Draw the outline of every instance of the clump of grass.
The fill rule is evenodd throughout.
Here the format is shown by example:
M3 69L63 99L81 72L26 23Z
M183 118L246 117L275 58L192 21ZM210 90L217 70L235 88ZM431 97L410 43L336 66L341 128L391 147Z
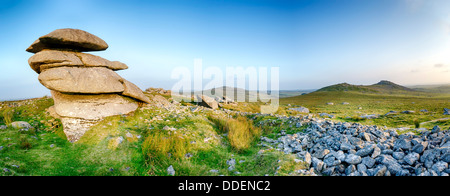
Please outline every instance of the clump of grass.
M180 135L174 134L176 135L168 136L167 134L160 132L162 133L155 133L148 136L145 140L142 145L142 150L144 154L149 160L162 159L169 157L169 152L171 157L178 159L183 158L190 148L190 144L188 140Z
M27 149L27 150L31 148L32 146L31 142L25 137L21 137L20 140L20 144L19 144L21 149Z
M238 117L236 120L232 120L228 121L228 136L231 146L235 148L236 150L240 151L248 149L255 138L257 138L261 135L261 131L260 129L253 126L253 125L247 118L243 117Z
M415 126L415 128L420 128L420 122L416 117L413 121L413 122Z
M228 139L231 145L236 151L241 152L246 150L250 147L252 142L261 135L261 129L252 125L254 124L245 117L240 116L235 119L226 119L213 116L207 116L217 127L221 132L228 133Z
M220 134L227 133L228 131L227 126L228 128L227 124L227 121L229 121L225 118L220 118L210 115L207 116L207 117L210 121L214 123L219 131Z
M2 115L4 120L4 123L9 126L12 122L13 114L14 114L14 110L11 108L8 107L6 108L2 111Z

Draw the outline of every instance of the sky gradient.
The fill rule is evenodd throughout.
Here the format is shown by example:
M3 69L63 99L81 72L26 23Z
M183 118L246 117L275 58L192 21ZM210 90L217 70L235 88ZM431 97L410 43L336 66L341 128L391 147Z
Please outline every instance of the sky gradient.
M170 79L172 70L179 66L193 68L194 58L202 58L204 67L213 66L225 69L226 66L280 67L280 90L313 89L344 82L355 84L372 84L382 80L389 80L402 85L450 83L450 0L314 0L282 1L254 0L229 1L183 0L129 0L125 1L103 0L1 0L0 5L0 100L5 100L40 97L51 93L38 82L37 75L26 62L33 55L24 50L39 37L59 28L78 28L99 36L108 43L109 48L105 51L91 53L110 60L117 60L127 64L130 69L117 72L123 77L139 86L143 90L149 87L159 87L170 89L177 80Z

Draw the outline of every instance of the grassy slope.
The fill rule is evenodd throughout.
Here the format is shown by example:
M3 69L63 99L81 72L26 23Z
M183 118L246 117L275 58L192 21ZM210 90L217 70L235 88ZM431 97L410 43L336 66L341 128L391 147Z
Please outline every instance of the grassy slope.
M74 176L81 175L85 176L132 175L167 175L167 169L171 164L176 171L176 175L272 175L286 175L304 167L294 161L295 155L286 155L275 150L267 150L263 153L259 153L262 148L255 140L248 149L237 151L231 147L226 135L221 132L213 122L209 121L206 117L207 112L192 112L187 108L183 111L178 112L152 107L142 108L129 116L115 116L107 118L89 131L76 143L67 142L62 131L61 123L48 115L45 109L53 105L53 100L49 98L11 102L1 102L1 113L9 103L14 111L13 121L21 120L29 122L35 129L26 131L10 128L0 131L0 146L4 146L0 153L0 175L52 175ZM161 135L160 139L182 137L187 147L177 148L161 156L143 148L143 142L156 135ZM229 171L226 161L232 158L236 160L235 170ZM116 143L119 137L125 138L122 143ZM193 156L189 158L182 155L187 152ZM4 124L4 119L0 117L0 125ZM269 128L265 133L271 133ZM215 169L219 172L210 172Z
M435 86L431 85L427 86L428 85L424 85L422 86L417 86L411 87L412 89L425 92L435 93L450 94L450 85L439 85Z
M358 121L364 124L373 124L390 127L413 126L415 118L420 122L430 121L436 119L448 117L442 114L444 108L450 108L450 96L427 94L427 96L413 96L405 94L386 94L364 93L357 91L319 91L305 95L280 99L280 103L284 105L289 104L303 106L309 108L314 113L321 113L323 112L336 115L338 120L351 121ZM358 117L367 114L376 114L383 115L392 110L400 112L407 110L412 110L417 112L413 114L398 114L386 116L382 116L376 119L366 120L359 119ZM418 112L423 109L429 110L428 113ZM333 102L335 105L327 105L328 102ZM343 105L342 102L348 102L350 105Z

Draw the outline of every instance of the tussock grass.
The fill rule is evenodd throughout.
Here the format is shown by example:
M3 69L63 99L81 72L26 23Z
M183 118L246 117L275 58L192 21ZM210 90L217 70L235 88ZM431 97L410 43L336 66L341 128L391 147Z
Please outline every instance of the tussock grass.
M161 132L159 133L155 133L148 136L145 140L142 145L142 150L145 156L151 161L155 159L163 159L166 157L172 156L176 159L180 159L184 157L189 151L190 145L187 139L183 138L181 135L177 135L169 136Z
M7 107L1 112L3 113L1 113L4 120L4 123L9 126L12 122L14 111L12 108L8 107Z
M229 132L228 131L228 136L231 146L235 148L236 150L240 151L248 149L253 141L258 138L261 134L261 130L258 128L254 127L252 123L244 117L239 117L235 120L232 120L227 123Z
M240 116L235 119L230 118L230 119L225 118L221 118L210 115L208 117L217 127L222 133L228 133L228 140L233 148L238 152L243 151L248 149L255 140L261 136L261 130L257 127L253 126L253 123L245 117Z

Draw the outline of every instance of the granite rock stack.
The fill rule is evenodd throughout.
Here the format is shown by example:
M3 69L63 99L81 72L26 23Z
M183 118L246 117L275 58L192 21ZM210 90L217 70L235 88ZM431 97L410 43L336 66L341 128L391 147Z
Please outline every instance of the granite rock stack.
M74 142L78 140L92 126L105 117L115 115L126 114L135 111L138 107L139 103L149 103L150 101L137 86L121 77L114 71L128 69L127 65L117 61L110 61L101 57L89 54L83 52L106 50L108 47L107 43L98 37L85 31L77 29L59 29L41 37L32 44L26 51L36 53L27 61L34 71L39 74L38 78L41 84L50 90L55 103L49 110L50 114L55 117L61 119L65 133L69 141Z

